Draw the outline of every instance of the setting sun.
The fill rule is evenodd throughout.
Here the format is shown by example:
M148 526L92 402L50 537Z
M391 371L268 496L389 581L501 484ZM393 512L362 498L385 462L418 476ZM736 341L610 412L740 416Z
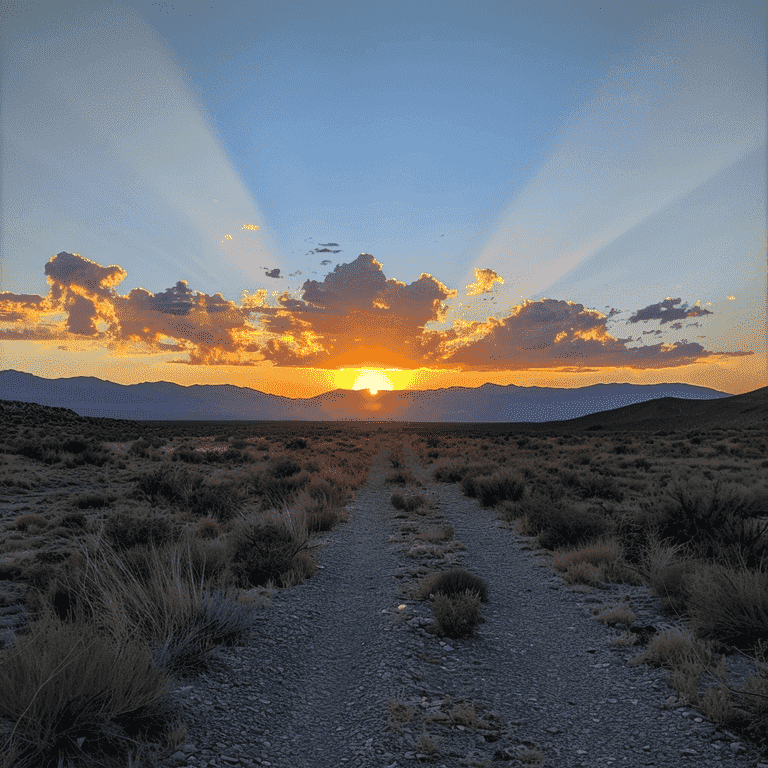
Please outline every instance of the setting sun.
M370 394L374 395L381 390L393 390L394 388L387 375L382 371L364 369L356 379L353 388L355 390L368 389Z

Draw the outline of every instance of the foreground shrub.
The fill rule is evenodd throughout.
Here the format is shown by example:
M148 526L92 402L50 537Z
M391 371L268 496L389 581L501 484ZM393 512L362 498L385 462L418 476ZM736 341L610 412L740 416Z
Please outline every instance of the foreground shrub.
M747 730L751 737L763 747L768 746L768 644L761 643L757 649L756 666L756 673L748 679L745 688L746 694L743 698L742 707L748 717Z
M390 500L393 507L398 510L408 512L412 512L421 508L426 504L426 499L420 495L409 497L405 497L399 493L394 493Z
M494 507L506 501L518 502L524 493L524 481L520 478L504 472L497 472L492 475L478 476L466 475L461 482L462 488L465 494L473 498L477 498L483 507Z
M153 645L151 650L154 662L165 673L174 677L193 675L209 668L211 664L210 654L217 645L234 646L247 640L253 628L253 609L237 602L231 590L216 590L204 597L194 613L191 621L182 624L176 633L162 643Z
M463 569L458 568L435 575L429 583L431 593L449 596L460 595L466 592L476 595L481 602L488 602L488 588L486 582L479 577Z
M32 635L21 637L11 649L0 652L0 720L8 720L15 725L7 746L14 768L55 768L71 758L107 759L110 766L124 765L138 737L150 743L169 731L171 720L177 720L166 697L170 690L170 680L152 661L149 651L138 643L126 643L118 647L109 639L82 625L63 624L50 614L34 625Z
M614 540L606 540L588 545L575 550L559 552L554 555L552 563L554 569L558 571L566 571L576 564L585 563L598 567L617 560L621 553L618 543Z
M306 538L298 536L286 527L277 523L247 523L237 526L230 534L227 540L227 547L230 560L230 569L240 589L265 585L268 581L278 582L282 574L286 573L292 569L295 557L301 552L307 549L308 543Z
M665 546L652 540L646 555L645 562L646 574L652 594L662 599L664 610L680 615L687 613L690 594L689 582L692 576L702 565L701 561L696 561L681 554L682 548L678 546Z
M688 607L692 629L698 636L738 646L751 646L760 640L768 640L768 573L718 565L710 565L700 569L691 576L689 584L690 594Z
M658 500L643 505L650 524L659 538L685 547L696 556L751 568L760 567L768 561L768 524L758 522L757 517L768 515L768 500L762 490L744 488L734 484L725 484L719 478L710 483L701 476L684 480L679 478L669 485Z
M206 480L201 474L192 472L185 468L165 463L160 467L138 477L138 489L153 504L168 503L188 510L195 515L211 515L223 523L232 519L242 506L243 494L240 488L233 483L217 483Z
M385 478L385 482L389 484L410 485L422 486L423 485L410 471L404 470L399 470L399 471L392 473Z
M141 545L153 544L159 547L171 542L177 535L175 525L167 518L150 514L140 515L134 514L126 510L118 510L106 518L103 525L103 534L112 546L118 549L127 549Z
M468 590L467 592L449 596L442 593L436 594L431 603L431 608L434 616L437 633L453 638L471 637L480 621L480 610L481 602L477 596Z
M526 514L527 526L537 538L539 545L546 549L552 550L586 542L606 535L609 531L609 525L602 510L598 508L570 505L561 500L557 501L544 501L539 505L527 505Z

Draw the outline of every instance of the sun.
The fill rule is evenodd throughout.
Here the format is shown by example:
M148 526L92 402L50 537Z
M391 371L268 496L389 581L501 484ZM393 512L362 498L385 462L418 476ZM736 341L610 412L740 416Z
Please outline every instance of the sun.
M379 390L393 390L393 385L387 376L383 371L374 369L362 369L360 374L356 379L353 386L353 390L368 389L371 395L375 395Z

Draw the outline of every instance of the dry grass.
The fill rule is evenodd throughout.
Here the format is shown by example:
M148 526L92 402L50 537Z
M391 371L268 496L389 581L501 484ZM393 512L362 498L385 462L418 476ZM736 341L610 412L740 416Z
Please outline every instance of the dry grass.
M579 562L568 567L563 577L566 584L571 585L579 585L594 586L598 584L602 581L602 573L601 569L587 562Z
M453 540L455 534L454 527L451 525L432 528L427 528L414 533L415 537L423 541L434 544L446 542Z
M633 665L644 663L654 667L664 667L668 669L674 669L689 664L700 664L708 655L703 645L692 636L690 632L671 628L662 631L653 636L645 650L630 662Z
M621 555L621 547L616 539L608 539L572 550L558 551L553 554L552 565L556 571L566 572L575 565L585 563L599 568L605 564L615 562Z
M598 609L599 611L595 617L596 621L613 627L619 625L628 627L636 620L636 614L626 605L617 604Z

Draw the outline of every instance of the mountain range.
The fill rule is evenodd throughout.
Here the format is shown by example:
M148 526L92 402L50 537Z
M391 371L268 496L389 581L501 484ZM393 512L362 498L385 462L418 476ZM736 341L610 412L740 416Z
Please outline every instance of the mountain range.
M0 399L67 408L82 416L136 420L285 421L386 421L409 422L533 423L569 421L615 410L618 423L636 424L647 421L665 420L684 409L693 407L692 416L724 399L736 400L761 392L768 392L768 388L737 396L709 388L677 383L645 385L614 383L571 388L504 386L488 383L476 388L455 387L433 390L381 391L374 395L365 390L335 390L310 398L295 399L232 385L201 385L183 386L167 382L158 382L124 385L91 377L48 379L13 370L0 371ZM765 420L764 404L753 416ZM593 424L584 422L582 429Z

